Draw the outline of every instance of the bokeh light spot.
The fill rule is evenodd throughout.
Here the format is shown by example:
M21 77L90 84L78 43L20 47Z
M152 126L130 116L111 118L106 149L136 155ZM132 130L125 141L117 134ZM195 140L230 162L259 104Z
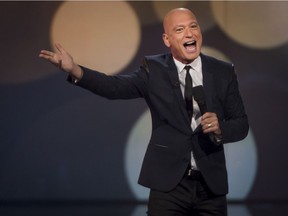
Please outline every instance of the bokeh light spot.
M253 48L269 48L282 45L287 42L288 38L287 22L288 18L288 6L287 2L263 1L252 2L240 1L212 1L212 10L216 21L222 30L231 38L242 45Z
M168 12L172 9L176 8L183 7L187 6L187 1L154 1L153 4L153 6L160 21L162 22L163 19L167 12Z
M77 63L109 74L114 74L118 73L131 62L139 48L140 38L140 24L132 7L126 2L97 1L95 2L66 2L61 5L55 14L52 25L51 32L52 45L57 42L63 45L66 49L74 58Z
M202 53L213 57L223 61L230 62L231 62L228 58L228 57L223 54L223 53L218 50L211 47L205 46L203 46L201 50Z

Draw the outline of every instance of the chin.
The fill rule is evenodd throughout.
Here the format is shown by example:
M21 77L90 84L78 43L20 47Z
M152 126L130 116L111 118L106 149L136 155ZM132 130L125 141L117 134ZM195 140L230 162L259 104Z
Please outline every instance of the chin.
M191 56L191 55L186 58L186 61L189 62L189 63L194 61L199 55L198 53L197 55L195 55Z

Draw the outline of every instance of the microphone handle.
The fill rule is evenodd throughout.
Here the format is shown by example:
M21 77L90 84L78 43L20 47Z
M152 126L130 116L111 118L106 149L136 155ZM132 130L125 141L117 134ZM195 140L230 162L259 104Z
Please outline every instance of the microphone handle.
M207 108L205 101L198 101L198 105L200 110L201 115L203 115L208 111ZM220 142L217 142L216 138L214 134L214 133L209 132L207 135L209 136L210 141L216 144L216 145L220 145Z

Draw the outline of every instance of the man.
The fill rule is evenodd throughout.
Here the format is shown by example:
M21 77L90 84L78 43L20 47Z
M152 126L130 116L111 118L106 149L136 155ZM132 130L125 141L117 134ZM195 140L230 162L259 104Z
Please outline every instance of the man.
M226 195L228 191L228 185L223 144L238 141L246 137L249 129L247 117L238 88L237 78L232 65L201 54L202 36L200 28L195 16L190 10L183 8L177 8L168 12L164 19L163 25L164 29L163 40L166 46L170 48L171 53L145 57L143 63L140 68L130 75L108 76L102 73L77 65L72 58L60 45L56 45L58 53L42 50L39 56L58 66L63 70L69 73L69 81L77 85L85 88L99 95L112 99L129 99L143 97L150 109L152 120L152 135L144 159L139 179L140 184L151 189L149 199L147 214L153 216L192 215L207 216L227 216L227 208ZM200 107L192 98L194 93L191 86L203 86L206 97L204 107L208 112L203 113L203 103Z

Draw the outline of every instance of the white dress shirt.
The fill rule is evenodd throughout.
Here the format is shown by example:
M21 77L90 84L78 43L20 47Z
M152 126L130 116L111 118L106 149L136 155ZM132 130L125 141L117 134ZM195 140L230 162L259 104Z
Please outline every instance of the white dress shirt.
M193 69L189 71L192 78L193 83L193 87L200 85L203 85L202 65L202 64L200 55L191 63L189 64L184 64L180 62L174 58L174 61L176 65L178 73L180 84L180 86L182 93L184 99L185 80L186 74L186 70L183 68L187 65L190 65ZM193 97L193 113L191 123L191 127L193 131L195 130L200 123L201 119L201 115L197 102L196 102ZM192 169L197 169L197 164L196 166L195 160L193 156L193 153L191 153L191 163Z

